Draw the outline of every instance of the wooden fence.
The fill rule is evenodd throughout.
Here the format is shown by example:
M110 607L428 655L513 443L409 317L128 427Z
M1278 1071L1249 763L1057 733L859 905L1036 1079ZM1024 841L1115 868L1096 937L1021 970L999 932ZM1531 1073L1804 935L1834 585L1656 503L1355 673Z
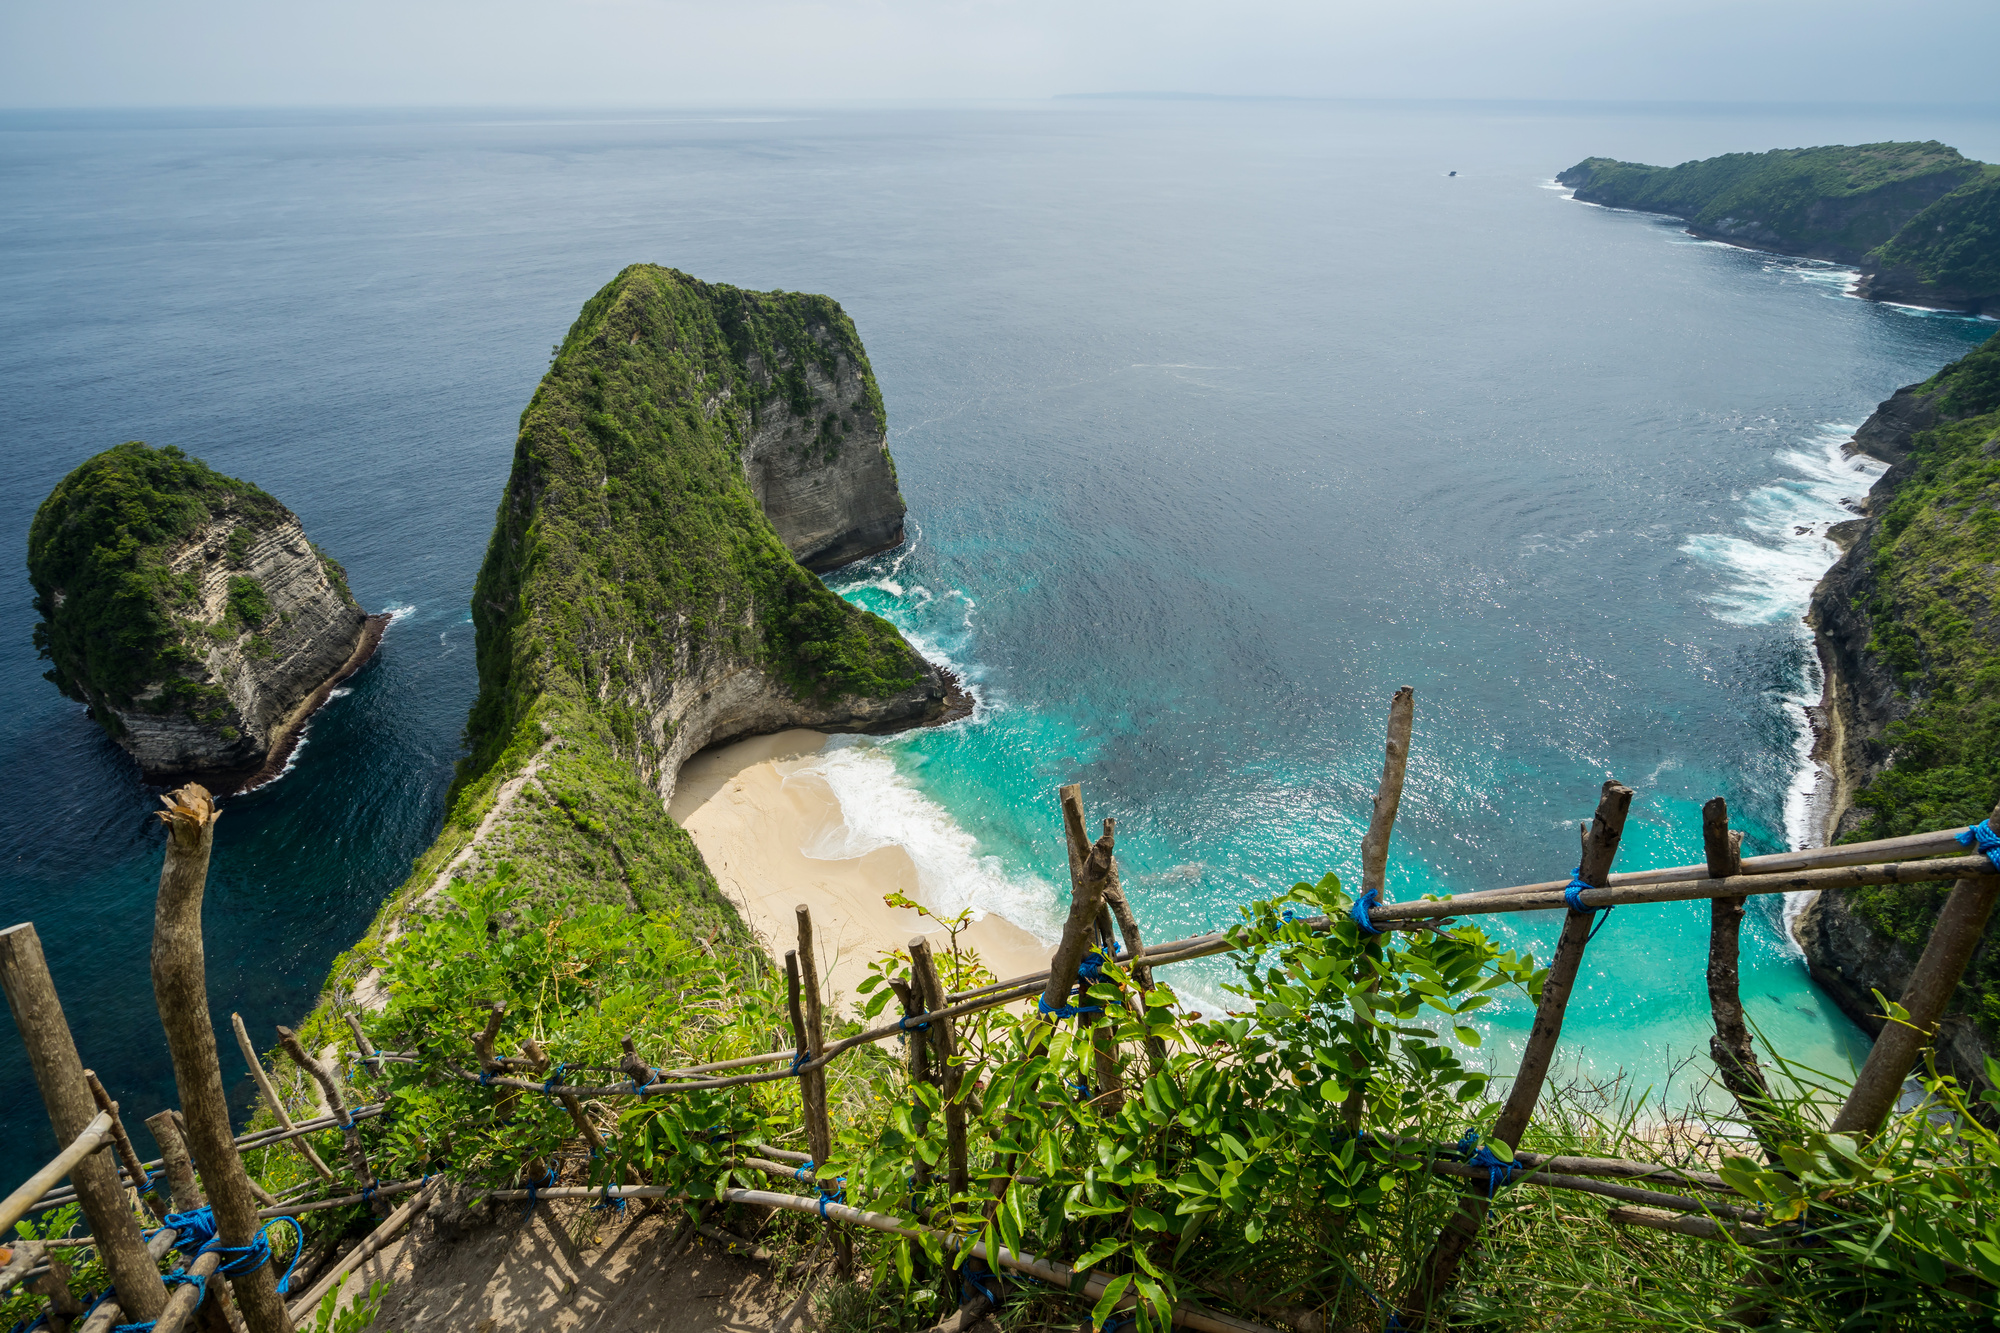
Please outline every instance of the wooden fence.
M282 1047L319 1087L331 1114L293 1123L238 1017L232 1024L278 1127L232 1136L206 997L199 913L217 812L206 790L192 785L165 798L168 839L156 916L152 975L183 1105L148 1118L163 1158L141 1163L104 1088L82 1065L31 923L0 931L0 979L63 1151L0 1203L0 1234L32 1210L77 1201L91 1228L88 1238L22 1242L0 1252L0 1295L25 1279L50 1295L50 1322L93 1333L152 1320L154 1333L246 1327L250 1333L287 1333L322 1294L409 1223L441 1181L378 1181L357 1126L382 1107L345 1108L337 1072L279 1028ZM2000 894L1999 862L1964 853L1958 830L1745 858L1720 797L1703 808L1704 864L1615 873L1612 869L1634 792L1606 781L1593 818L1581 827L1581 862L1574 878L1398 903L1385 901L1387 856L1409 748L1413 695L1405 688L1391 702L1384 766L1363 844L1359 919L1376 931L1425 929L1471 915L1567 909L1523 1055L1490 1138L1517 1145L1540 1099L1596 912L1609 907L1705 899L1712 903L1708 983L1716 1030L1710 1053L1754 1131L1765 1087L1737 995L1738 934L1747 897L1800 890L1955 881L1901 1002L1908 1019L1885 1027L1831 1128L1868 1136L1881 1126L1943 1015ZM1064 1010L1088 951L1114 954L1142 988L1157 968L1230 951L1228 931L1148 946L1118 877L1113 820L1089 840L1078 786L1061 788L1072 904L1049 970L947 994L924 937L910 941L910 974L892 983L904 1009L896 1021L829 1042L810 912L797 909L798 947L785 955L792 1047L711 1064L656 1070L627 1038L616 1082L588 1084L519 1077L552 1069L552 1056L528 1040L517 1058L494 1049L505 1011L491 1006L466 1065L447 1065L448 1074L509 1096L552 1095L593 1150L604 1142L582 1107L583 1099L646 1098L796 1079L801 1088L809 1155L754 1144L733 1166L807 1184L834 1148L823 1071L847 1052L896 1037L912 1042L911 1070L940 1087L946 1123L945 1182L958 1194L970 1180L955 1019L1031 998L1045 1016ZM1737 1201L1720 1176L1653 1163L1519 1153L1516 1181L1613 1199L1612 1221L1695 1237L1764 1240L1759 1209ZM731 1188L724 1200L963 1247L989 1266L1026 1273L1094 1298L1113 1278L1038 1255L1010 1252L819 1196ZM365 1203L385 1218L363 1244L288 1306L261 1235L271 1220ZM1402 1328L1421 1328L1450 1287L1491 1206L1486 1169L1432 1159L1430 1171L1467 1181L1454 1212L1398 1302ZM339 1128L350 1187L319 1200L273 1199L248 1176L243 1152L290 1141L323 1185L340 1179L303 1136ZM86 1314L69 1296L65 1255L87 1244L103 1257L115 1291ZM667 1186L628 1185L489 1191L498 1200L670 1198ZM1212 1333L1272 1333L1264 1325L1182 1301L1173 1321ZM415 1056L376 1049L356 1015L347 1015L359 1061L377 1071ZM1301 1333L1324 1333L1314 1310L1268 1310ZM176 1225L150 1226L169 1212L155 1201L158 1170L166 1176ZM177 1244L189 1262L162 1282L158 1262ZM848 1265L847 1232L835 1227L837 1265ZM191 1228L180 1216L206 1207L212 1215ZM1332 923L1319 916L1303 924L1323 933ZM1345 1110L1358 1126L1358 1093ZM387 1200L415 1193L391 1214Z

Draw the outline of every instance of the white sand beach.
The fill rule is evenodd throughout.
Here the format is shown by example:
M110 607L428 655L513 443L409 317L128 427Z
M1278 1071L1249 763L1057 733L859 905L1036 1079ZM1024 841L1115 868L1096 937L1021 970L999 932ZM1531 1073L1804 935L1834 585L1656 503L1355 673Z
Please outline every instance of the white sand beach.
M890 845L844 861L808 857L800 850L843 822L840 805L825 781L807 769L829 739L816 731L797 729L732 744L698 754L683 767L668 812L690 833L724 891L775 959L796 944L795 908L802 903L811 910L827 992L838 1010L850 1007L870 961L924 933L941 946L945 933L912 910L887 906L883 896L893 891L918 899L917 869L903 848ZM1027 974L1047 967L1049 947L1014 924L990 912L960 935L1001 979Z

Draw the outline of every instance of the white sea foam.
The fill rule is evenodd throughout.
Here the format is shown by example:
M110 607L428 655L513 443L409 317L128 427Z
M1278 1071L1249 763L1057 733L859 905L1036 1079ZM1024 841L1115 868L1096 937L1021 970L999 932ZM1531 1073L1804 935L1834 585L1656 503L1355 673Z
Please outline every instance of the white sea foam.
M801 851L811 859L851 860L886 846L902 846L916 867L919 902L947 916L969 907L980 913L993 912L1049 941L1055 939L1055 890L1039 877L1010 873L995 856L980 854L976 840L941 805L909 783L885 747L865 742L829 750L787 778L788 783L809 774L824 780L840 804L842 824L822 831Z
M1825 535L1831 524L1855 517L1854 509L1885 465L1863 456L1848 457L1842 449L1856 429L1850 425L1831 425L1798 448L1780 453L1776 460L1790 473L1745 495L1742 525L1751 535L1712 533L1690 535L1680 549L1716 571L1721 586L1704 598L1717 617L1741 625L1795 622L1804 614L1814 585L1838 556L1838 547Z
M290 774L296 766L302 752L309 742L310 736L310 723L307 723L300 731L281 769L265 781L244 789L243 794L259 791L280 781Z
M327 697L328 702L347 697L352 694L352 688L348 687L336 687L330 691Z
M405 605L399 607L391 608L387 613L389 617L389 623L393 624L414 614L416 610L415 605Z
M1723 586L1706 598L1712 611L1723 619L1741 625L1791 623L1802 638L1810 638L1802 622L1814 586L1838 557L1839 549L1825 534L1832 524L1854 517L1854 508L1885 467L1875 460L1844 452L1855 427L1842 424L1827 426L1799 448L1778 454L1777 461L1791 473L1745 495L1743 525L1754 535L1702 534L1690 536L1681 549L1714 569ZM1792 735L1793 772L1784 803L1785 836L1793 849L1817 844L1819 836L1814 798L1824 773L1812 757L1814 735L1806 709L1818 701L1823 685L1815 654L1808 654L1806 676L1796 691L1779 699ZM1811 894L1786 894L1784 913L1786 947L1798 951L1791 929Z

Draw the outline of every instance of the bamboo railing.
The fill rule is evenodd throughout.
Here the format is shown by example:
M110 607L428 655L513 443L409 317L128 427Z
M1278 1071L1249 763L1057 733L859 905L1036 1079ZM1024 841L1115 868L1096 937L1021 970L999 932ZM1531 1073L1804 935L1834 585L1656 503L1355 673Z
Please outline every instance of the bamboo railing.
M357 1250L288 1307L265 1264L229 1276L248 1333L287 1333L327 1288L395 1235L430 1199L439 1180L378 1181L358 1127L382 1106L344 1107L337 1070L278 1029L288 1057L318 1085L332 1114L294 1123L235 1015L235 1034L279 1125L231 1138L204 1004L198 916L215 814L206 792L193 786L168 798L169 840L155 940L155 979L187 1115L188 1144L181 1146L181 1112L151 1118L166 1156L140 1163L102 1086L81 1067L30 924L0 932L0 977L56 1126L73 1126L61 1153L0 1203L0 1233L31 1211L80 1200L92 1228L89 1237L22 1244L0 1267L0 1291L86 1244L104 1256L120 1293L94 1310L84 1330L152 1319L155 1333L224 1328L225 1284L160 1286L154 1261L177 1239L170 1229L143 1235L137 1201L164 1164L180 1208L201 1180L230 1197L214 1204L224 1243L246 1246L265 1221L363 1205L388 1214L387 1199L415 1192ZM1708 983L1717 1032L1710 1054L1755 1131L1764 1087L1737 996L1737 943L1744 901L1757 894L1954 880L1951 895L1901 1002L1909 1018L1879 1038L1834 1127L1867 1135L1880 1125L1933 1032L2000 895L2000 874L1984 856L1964 856L1956 830L1744 858L1720 798L1703 809L1704 865L1612 872L1632 791L1608 781L1583 836L1582 889L1555 880L1396 903L1381 900L1409 745L1413 697L1406 688L1392 699L1382 775L1364 842L1361 896L1377 930L1424 930L1476 915L1563 910L1564 926L1513 1086L1491 1137L1512 1146L1532 1119L1595 913L1608 907L1709 899L1713 903ZM893 1038L908 1038L910 1077L940 1084L946 1115L945 1174L955 1194L970 1181L953 1020L1012 1003L1038 1000L1040 1012L1060 1018L1086 951L1113 952L1136 984L1150 987L1155 969L1230 952L1239 936L1224 930L1148 946L1118 878L1113 821L1090 843L1079 787L1060 792L1072 881L1072 908L1047 970L947 995L922 937L911 941L912 972L894 984L903 1008L896 1022L827 1041L810 913L798 908L799 947L785 955L794 1043L789 1050L659 1070L647 1065L628 1038L616 1082L559 1084L514 1072L546 1073L552 1057L532 1042L517 1059L494 1051L503 1012L489 1011L471 1067L446 1063L447 1076L492 1087L503 1119L522 1094L555 1096L591 1148L605 1141L581 1110L583 1099L637 1099L793 1080L802 1088L809 1156L763 1146L732 1165L802 1182L833 1152L824 1070L849 1052ZM1514 1182L1615 1200L1611 1221L1685 1236L1767 1245L1780 1237L1715 1174L1654 1163L1517 1152ZM1468 1183L1455 1213L1398 1304L1403 1328L1423 1327L1451 1285L1490 1205L1488 1171L1448 1158L1453 1145L1422 1144L1387 1133L1378 1136L1420 1156L1431 1174ZM723 1199L905 1236L931 1235L983 1264L1028 1274L1095 1298L1113 1275L1075 1272L1055 1259L999 1250L838 1201L764 1190L725 1189ZM289 1142L324 1183L355 1182L342 1192L311 1200L274 1201L247 1178L242 1153ZM491 1200L603 1200L677 1198L661 1185L486 1190ZM1272 1333L1264 1325L1182 1301L1173 1321L1217 1333ZM374 1047L356 1015L346 1014L359 1060L376 1072L417 1057ZM1119 1096L1109 1027L1091 1029L1105 1095ZM305 1136L339 1130L347 1172L330 1169ZM1326 1333L1314 1311L1271 1308L1299 1333ZM188 1272L207 1277L223 1262L213 1249L193 1257ZM847 1233L834 1227L836 1267L852 1264ZM1357 1127L1364 1110L1357 1092L1342 1109ZM1319 916L1301 924L1322 933L1333 923ZM1258 1309L1242 1290L1216 1293Z

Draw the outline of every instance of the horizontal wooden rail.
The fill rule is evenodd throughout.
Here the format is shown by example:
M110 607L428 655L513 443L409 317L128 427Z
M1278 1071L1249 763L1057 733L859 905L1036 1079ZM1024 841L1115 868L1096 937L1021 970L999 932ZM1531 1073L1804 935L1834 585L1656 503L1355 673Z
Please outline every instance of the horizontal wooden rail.
M1083 1275L1083 1285L1075 1294L1092 1302L1102 1294L1113 1278L1098 1271L1080 1275L1064 1265L1023 1252L1018 1253L1002 1247L991 1251L981 1242L906 1223L897 1218L815 1198L758 1190L726 1189L719 1196L725 1201L792 1211L830 1221L840 1221L914 1239L930 1236L939 1239L947 1250L963 1248L993 1266L1014 1269L1051 1284L1068 1288ZM1207 1333L1278 1333L1266 1326L1182 1302L1173 1308L1172 1322ZM1137 1304L1136 1296L1128 1290L1116 1307L1124 1310Z
M0 1235L4 1235L21 1218L34 1209L36 1202L68 1174L80 1162L112 1141L113 1133L113 1115L107 1111L101 1111L88 1123L83 1131L52 1160L0 1202Z
M1765 1218L1761 1210L1610 1183L1606 1181L1534 1169L1516 1176L1505 1188L1535 1185L1597 1195L1622 1201L1707 1216L1717 1216L1734 1220L1756 1222ZM1430 1167L1433 1173L1479 1182L1488 1182L1493 1178L1489 1168L1452 1162L1433 1162Z
M240 1152L268 1146L302 1135L338 1127L338 1122L329 1115L309 1122L300 1122L290 1129L263 1130L240 1136L235 1141ZM75 1200L74 1190L66 1188L44 1194L28 1211L42 1211ZM358 1108L352 1112L352 1119L357 1121L382 1115L383 1105L378 1103ZM153 1159L142 1164L147 1171L154 1171L163 1165L162 1159ZM119 1178L129 1181L129 1174L121 1169ZM143 1188L145 1181L132 1182L136 1188Z

